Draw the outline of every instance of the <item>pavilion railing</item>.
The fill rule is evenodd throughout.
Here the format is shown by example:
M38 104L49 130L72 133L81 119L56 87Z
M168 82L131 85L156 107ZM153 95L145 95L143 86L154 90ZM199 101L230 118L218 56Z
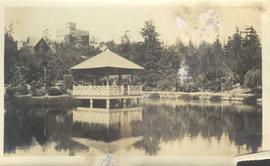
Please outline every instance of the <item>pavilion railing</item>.
M128 94L131 95L138 95L142 94L142 86L128 86Z
M111 96L130 95L138 95L142 94L142 87L140 86L129 86L125 88L124 86L84 86L81 85L77 86L73 86L73 95L78 96Z

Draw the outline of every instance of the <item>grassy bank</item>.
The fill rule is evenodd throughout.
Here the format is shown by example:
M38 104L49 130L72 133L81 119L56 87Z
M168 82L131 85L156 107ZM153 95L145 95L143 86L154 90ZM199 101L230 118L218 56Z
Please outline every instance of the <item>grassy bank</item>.
M58 108L63 107L67 108L68 107L70 108L75 107L79 105L79 100L76 99L71 96L67 95L63 95L59 96L43 96L39 97L29 96L15 96L5 99L5 104L12 104L13 106L20 107L56 107Z

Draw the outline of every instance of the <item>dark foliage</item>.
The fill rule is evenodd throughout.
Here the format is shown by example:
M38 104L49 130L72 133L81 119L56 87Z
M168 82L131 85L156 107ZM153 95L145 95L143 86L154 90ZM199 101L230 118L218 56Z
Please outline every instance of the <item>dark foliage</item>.
M18 93L21 95L26 95L30 93L30 91L27 87L27 85L22 85L24 86L18 87Z
M259 38L256 32L252 26L247 28L242 31L238 30L228 38L227 42L222 45L218 37L213 43L208 43L203 41L197 46L191 41L186 45L178 39L175 44L169 46L160 41L158 33L152 21L145 21L140 33L144 41L130 41L128 31L125 31L121 38L121 43L116 43L113 41L101 42L100 45L105 45L114 52L144 67L143 71L136 74L134 80L135 84L143 84L143 90L185 91L190 92L205 90L219 91L223 89L228 89L237 83L244 85L250 88L261 86L261 81L254 82L255 78L261 78L261 46ZM33 81L40 81L44 87L51 86L58 80L65 80L65 89L72 89L72 85L73 79L70 75L69 68L101 52L100 47L90 44L87 46L80 46L64 43L57 43L51 42L53 48L43 51L35 52L29 38L25 41L20 49L17 49L17 44L12 35L12 31L8 30L5 34L5 83L17 87L22 84L29 84ZM190 85L180 84L177 72L183 60L189 68L189 74L193 79L193 84ZM256 70L256 74L250 74L251 70ZM209 74L213 76L209 80ZM192 88L197 87L197 89Z
M48 94L48 95L53 96L58 96L63 94L63 90L56 88L52 87L47 90Z
M31 90L32 97L33 96L38 96L36 97L43 96L47 93L46 92L45 89L41 88L42 89L35 89Z

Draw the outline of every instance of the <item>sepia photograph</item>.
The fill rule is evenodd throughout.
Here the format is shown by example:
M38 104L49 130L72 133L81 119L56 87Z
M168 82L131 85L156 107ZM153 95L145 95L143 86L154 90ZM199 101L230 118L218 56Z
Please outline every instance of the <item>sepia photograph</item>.
M11 159L18 157L70 157L82 156L86 158L97 157L84 165L111 166L144 165L217 166L270 166L270 133L265 131L263 124L270 123L270 117L262 118L268 114L263 113L263 95L264 91L263 80L263 54L264 27L263 16L268 11L266 6L258 1L250 3L220 5L208 2L192 4L185 0L185 3L173 3L145 5L127 5L123 3L118 5L30 6L4 6L3 37L3 104L3 157ZM168 160L169 156L177 160Z

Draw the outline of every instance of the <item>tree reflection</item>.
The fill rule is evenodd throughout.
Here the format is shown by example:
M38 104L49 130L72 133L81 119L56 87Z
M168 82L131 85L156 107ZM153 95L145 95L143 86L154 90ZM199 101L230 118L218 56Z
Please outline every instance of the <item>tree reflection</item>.
M70 148L70 144L72 143L70 139L72 128L72 114L65 113L60 110L44 108L21 109L15 108L10 108L5 112L4 149L5 153L10 153L14 152L18 148L26 150L28 149L36 143L41 146L45 151L49 144L56 143L55 150L66 150Z
M253 111L241 111L235 106L209 106L201 105L203 106L193 105L178 105L174 107L167 104L158 105L152 104L147 104L144 106L142 130L144 138L143 141L137 142L135 145L136 148L144 148L146 152L151 155L155 155L158 151L161 142L165 142L183 139L184 136L188 136L193 139L200 135L205 139L209 139L213 137L219 142L223 134L228 135L229 140L237 146L246 145L248 150L256 152L261 145L262 134L261 111L257 111L255 107Z
M232 143L240 148L244 144L249 152L256 152L261 145L262 133L261 108L251 108L251 110L241 109L235 105L217 105L219 106L205 105L179 104L174 106L170 104L156 104L147 103L143 105L142 120L134 120L126 123L120 122L107 125L95 123L79 122L73 122L73 117L72 112L64 109L34 108L6 108L5 114L4 145L4 149L5 153L14 153L17 148L26 150L31 148L35 144L39 144L44 150L54 143L54 149L58 151L68 151L71 156L78 151L86 151L90 148L75 141L70 137L80 137L98 140L108 143L127 137L134 137L143 136L141 140L135 143L133 147L144 150L148 155L156 155L161 148L161 143L167 142L180 141L185 137L189 137L192 140L200 136L204 139L211 141L213 139L220 141L224 135Z

